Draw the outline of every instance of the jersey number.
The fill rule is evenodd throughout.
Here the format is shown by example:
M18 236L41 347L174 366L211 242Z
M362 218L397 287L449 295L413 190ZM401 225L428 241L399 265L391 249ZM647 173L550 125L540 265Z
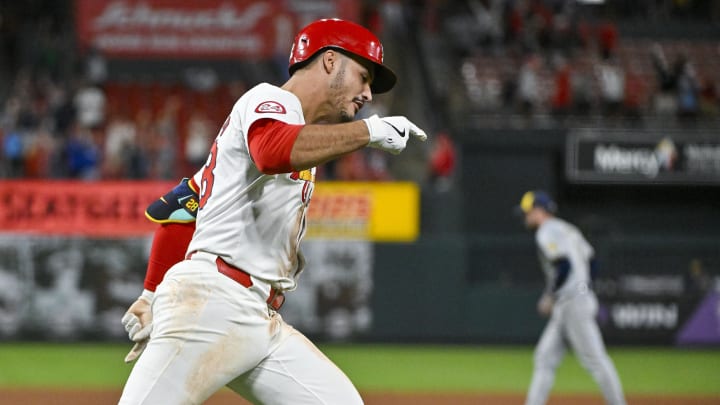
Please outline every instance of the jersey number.
M217 162L218 143L219 139L223 134L228 126L230 121L230 116L228 116L214 142L201 176L199 209L203 209L212 193L215 177L214 172Z

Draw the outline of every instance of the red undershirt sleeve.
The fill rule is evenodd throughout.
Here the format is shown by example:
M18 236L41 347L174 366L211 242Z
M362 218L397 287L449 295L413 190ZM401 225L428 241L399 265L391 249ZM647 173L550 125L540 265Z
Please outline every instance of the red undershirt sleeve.
M183 260L188 246L195 229L195 222L189 223L171 223L160 225L155 232L148 263L144 285L144 289L151 291L155 291L156 287L163 279L166 272L175 264Z
M189 179L189 186L193 192L197 193L195 194L199 193L200 188L196 181L194 176Z
M254 122L250 127L248 133L248 144L252 158L255 164L260 171L265 174L269 174L288 173L294 171L290 162L290 155L295 141L303 125L294 125L272 119L262 119Z

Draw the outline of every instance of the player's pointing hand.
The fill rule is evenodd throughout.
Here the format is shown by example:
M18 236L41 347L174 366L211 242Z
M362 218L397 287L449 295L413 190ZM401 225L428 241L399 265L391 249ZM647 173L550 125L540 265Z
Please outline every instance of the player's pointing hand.
M404 150L411 135L422 141L427 139L426 133L421 129L403 116L379 117L376 114L364 120L368 127L370 138L368 146L384 150L394 154L398 154Z

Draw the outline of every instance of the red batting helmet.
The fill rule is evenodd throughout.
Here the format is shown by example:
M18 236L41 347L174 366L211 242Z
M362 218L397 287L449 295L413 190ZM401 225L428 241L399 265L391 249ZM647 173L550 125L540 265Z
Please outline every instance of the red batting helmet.
M383 93L389 91L395 84L397 79L395 73L383 64L383 48L378 38L367 29L355 23L338 19L322 19L311 23L300 31L294 40L289 59L289 71L291 75L309 59L318 52L326 48L335 48L346 51L370 61L375 65L374 78L370 89L375 93Z

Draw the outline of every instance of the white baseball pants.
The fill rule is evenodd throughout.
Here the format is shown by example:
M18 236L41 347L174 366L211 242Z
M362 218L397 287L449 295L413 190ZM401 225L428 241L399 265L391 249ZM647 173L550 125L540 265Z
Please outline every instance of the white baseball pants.
M284 322L279 314L268 308L266 302L270 288L267 284L253 278L253 287L247 288L217 271L215 256L201 253L172 267L157 289L152 307L154 327L147 347L136 363L126 383L119 405L171 405L200 404L225 385L253 403L270 405L305 404L363 404L360 395L348 378L302 334Z
M613 363L607 353L596 319L598 308L598 302L594 293L588 291L573 298L556 304L535 350L533 375L526 399L525 405L544 405L547 400L555 379L555 374L568 349L572 348L581 364L591 375L598 385L607 404L612 405L626 405L621 383Z

